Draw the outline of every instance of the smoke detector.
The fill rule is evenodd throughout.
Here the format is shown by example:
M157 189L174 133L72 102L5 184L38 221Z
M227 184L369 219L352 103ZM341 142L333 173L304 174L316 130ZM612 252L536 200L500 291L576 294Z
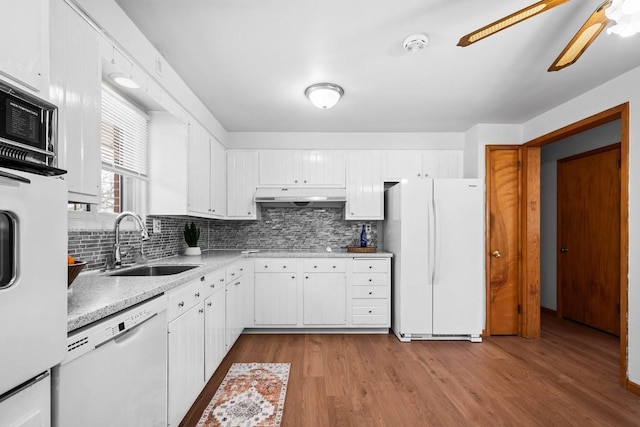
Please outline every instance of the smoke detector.
M426 47L428 43L428 39L426 35L422 34L414 34L409 36L404 40L403 45L404 50L408 53L414 53L418 52L422 50Z

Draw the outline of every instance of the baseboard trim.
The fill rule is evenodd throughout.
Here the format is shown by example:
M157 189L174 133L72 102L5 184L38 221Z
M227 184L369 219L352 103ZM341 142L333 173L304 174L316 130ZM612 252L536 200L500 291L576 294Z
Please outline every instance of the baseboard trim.
M556 310L544 307L540 307L541 313L543 313L555 315L557 314L557 312Z
M627 380L626 385L626 389L633 393L637 395L640 395L640 385L633 382L629 380Z

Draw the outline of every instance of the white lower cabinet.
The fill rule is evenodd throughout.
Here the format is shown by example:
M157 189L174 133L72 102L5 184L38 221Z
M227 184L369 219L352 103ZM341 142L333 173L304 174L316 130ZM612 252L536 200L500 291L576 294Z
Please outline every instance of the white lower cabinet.
M345 326L347 322L347 315L346 304L347 298L346 259L310 259L303 261L304 278L303 287L303 324L310 327L323 326Z
M206 298L204 303L205 317L204 325L205 341L204 353L205 355L205 380L211 377L226 354L226 329L225 290L223 286L222 288Z
M330 257L332 258L256 259L255 263L254 328L360 328L381 329L390 327L390 258L352 257Z
M180 422L204 386L204 377L203 373L204 367L204 309L202 303L199 303L168 324L168 426L177 426Z

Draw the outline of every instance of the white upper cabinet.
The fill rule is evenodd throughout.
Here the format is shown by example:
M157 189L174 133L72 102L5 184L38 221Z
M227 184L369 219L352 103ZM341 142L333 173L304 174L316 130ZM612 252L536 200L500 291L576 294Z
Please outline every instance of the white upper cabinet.
M0 0L0 8L3 18L0 27L0 75L20 84L36 92L42 92L47 98L49 54L48 48L49 34L49 0L44 0ZM64 43L57 39L55 43ZM51 3L58 3L56 0Z
M383 175L384 181L398 181L402 179L425 178L462 178L463 164L462 150L394 150L384 152L384 170Z
M188 162L187 166L188 178L188 210L202 217L210 214L211 199L210 188L210 152L211 142L208 133L202 126L197 123L189 123L188 150Z
M258 152L252 151L243 151L231 150L227 152L227 217L230 219L257 219L257 212L256 205L254 201L254 195L258 181Z
M58 106L58 166L68 172L64 177L68 185L68 201L83 203L99 203L101 166L100 153L101 64L98 36L94 29L62 0L51 1L51 38L57 41L51 44L51 73L50 96L51 102ZM12 3L29 4L37 2L12 2Z
M306 186L345 187L345 164L344 153L339 151L308 151L286 150L266 150L259 153L259 185L266 186Z
M209 135L211 144L210 149L210 213L213 218L224 218L226 215L226 208L227 202L226 198L227 188L227 174L226 172L227 166L225 149L213 136Z
M384 210L383 206L384 194L384 188L381 169L381 152L373 150L363 150L361 151L354 151L349 153L347 165L347 178L346 185L347 199L345 207L345 218L348 220L380 220L384 219Z

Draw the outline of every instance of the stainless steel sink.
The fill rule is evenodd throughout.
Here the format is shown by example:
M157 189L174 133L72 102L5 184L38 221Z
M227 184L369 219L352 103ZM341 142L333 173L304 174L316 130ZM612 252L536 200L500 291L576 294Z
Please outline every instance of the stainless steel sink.
M180 265L174 264L172 265L146 265L127 269L110 274L110 276L161 276L172 275L180 273L199 267L199 265Z

